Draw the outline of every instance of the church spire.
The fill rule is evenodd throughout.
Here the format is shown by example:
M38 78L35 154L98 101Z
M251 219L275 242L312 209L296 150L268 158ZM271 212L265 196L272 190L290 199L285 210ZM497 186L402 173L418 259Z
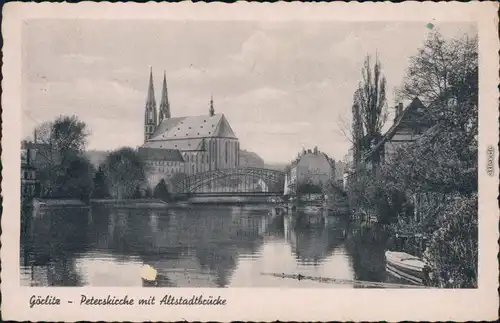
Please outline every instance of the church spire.
M155 98L153 80L152 67L150 67L150 75L149 82L148 93L146 102L146 106L152 106L156 108L156 102Z
M158 122L161 123L162 121L163 120L171 117L170 110L169 102L168 99L168 95L166 77L166 73L164 70L164 76L162 89L162 93L160 105L159 120Z
M144 139L145 143L151 137L155 130L157 125L157 115L156 102L155 98L153 81L152 66L150 69L150 74L148 91L145 108L144 131Z
M213 94L211 97L210 103L210 107L209 112L210 116L214 116L215 113L213 105Z

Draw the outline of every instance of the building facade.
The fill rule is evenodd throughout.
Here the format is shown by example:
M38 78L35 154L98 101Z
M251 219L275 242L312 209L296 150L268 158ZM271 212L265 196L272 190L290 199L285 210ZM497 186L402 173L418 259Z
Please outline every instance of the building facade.
M294 161L293 160L286 169L287 183L288 187L287 191L291 194L296 194L301 185L308 184L313 185L318 187L322 187L330 181L335 179L335 161L326 154L319 151L316 146L314 149L303 150Z
M36 150L32 144L28 143L23 143L21 149L21 200L32 198L36 196L37 185L36 170L35 164Z
M154 150L142 150L147 164L156 163L154 177L152 172L147 172L153 183L158 177L158 169L166 171L176 170L188 176L203 172L221 169L234 168L239 167L239 158L240 144L228 121L224 115L215 113L213 98L211 98L207 115L194 116L172 117L167 88L166 76L164 75L159 111L157 112L154 91L152 71L150 71L149 85L145 108L144 129L144 142L141 148L146 149L167 150L163 155L176 156L174 160L163 161L177 164L165 167L159 160L149 157L162 155L162 153L150 153ZM171 152L177 151L178 155Z
M374 167L373 156L377 155L381 163L388 161L394 156L399 148L412 143L419 139L422 135L430 129L433 125L427 114L427 109L417 97L404 109L403 104L399 103L396 107L396 112L393 124L377 143L367 152L363 155L362 160L365 165L370 169Z
M163 179L166 183L170 183L175 174L183 173L185 168L185 162L179 150L161 149L143 147L139 147L138 150L139 156L144 159L149 187L154 187Z

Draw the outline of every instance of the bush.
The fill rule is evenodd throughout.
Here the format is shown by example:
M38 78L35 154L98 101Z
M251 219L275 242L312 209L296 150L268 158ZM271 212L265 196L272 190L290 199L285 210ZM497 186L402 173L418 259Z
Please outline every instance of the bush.
M170 200L170 196L166 183L164 179L161 179L159 183L156 186L153 193L153 196L156 198L166 201Z
M430 264L433 275L431 283L433 286L449 288L477 288L478 246L478 212L477 193L467 197L458 197L448 205L438 218L437 223L438 228L432 235L424 254L424 259Z
M146 182L145 167L143 162L137 152L130 148L121 148L110 153L101 165L109 190L111 196L116 199L136 198L143 195L140 188L145 186Z

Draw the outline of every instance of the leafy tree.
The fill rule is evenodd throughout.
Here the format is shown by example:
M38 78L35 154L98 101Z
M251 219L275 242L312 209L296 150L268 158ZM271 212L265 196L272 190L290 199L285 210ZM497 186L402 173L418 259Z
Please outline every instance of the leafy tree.
M94 170L88 159L82 156L85 146L86 138L89 133L84 122L80 121L76 116L60 116L56 120L43 123L36 128L37 143L36 141L37 154L36 165L38 169L38 177L41 183L42 197L74 197L88 199L93 186L92 177Z
M148 198L153 197L153 192L149 186L145 189L145 196L148 197Z
M403 88L399 92L400 97L420 96L428 106L428 115L438 124L416 144L401 148L392 164L398 167L388 166L385 175L401 190L416 192L425 192L432 191L448 193L471 194L477 191L477 163L478 97L478 70L477 37L464 37L447 41L438 33L432 33L418 54L412 58Z
M109 189L106 180L106 176L104 172L101 167L99 167L95 174L94 179L94 189L93 196L96 198L105 198L109 197Z
M313 183L311 179L308 179L308 180L301 183L297 186L297 194L301 195L312 194L319 194L323 192L323 190L322 185Z
M444 211L440 213L437 222L437 229L432 235L424 256L427 262L431 264L433 274L432 285L437 287L454 288L477 288L478 248L478 237L477 194L466 197L458 197L451 202Z
M169 193L167 185L164 179L161 179L154 189L153 194L154 197L162 200L166 201L170 200L170 193Z
M399 149L394 159L382 169L381 173L385 180L387 187L404 193L408 196L439 196L437 203L432 198L418 204L420 211L425 212L425 221L419 225L418 231L432 235L427 245L425 257L432 267L434 276L432 282L433 286L448 287L477 287L477 179L478 81L478 70L477 37L463 37L447 41L438 33L432 33L417 56L412 58L403 88L399 92L400 96L406 98L417 96L428 106L428 116L437 124L414 144Z
M66 156L77 153L82 153L85 149L87 137L90 133L87 128L86 124L75 116L61 116L52 121L44 122L35 129L37 139L37 143L43 144L47 148L43 153L46 161L53 164L65 158Z
M117 199L130 198L137 195L137 190L144 186L146 182L145 170L144 163L136 151L130 148L121 148L110 153L106 158L101 167L106 177L109 186L109 190L112 197Z
M139 185L138 184L135 188L134 192L132 194L132 198L137 199L141 198L142 196L141 190Z

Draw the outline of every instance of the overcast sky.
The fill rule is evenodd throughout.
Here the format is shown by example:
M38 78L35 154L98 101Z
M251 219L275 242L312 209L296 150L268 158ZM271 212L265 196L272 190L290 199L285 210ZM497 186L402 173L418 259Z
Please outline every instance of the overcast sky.
M182 116L208 114L210 95L214 95L215 112L225 114L244 149L256 152L268 162L288 162L303 148L317 147L337 160L342 159L350 145L338 127L339 117L348 118L354 91L361 76L360 71L365 55L378 53L388 85L388 104L394 106L393 89L401 84L410 57L415 54L429 32L426 23L348 23L307 21L262 23L240 22L216 22L65 20L33 20L25 22L23 34L23 136L31 135L36 124L63 115L76 115L88 124L91 131L88 149L108 150L123 146L139 146L143 140L143 120L150 65L153 67L156 99L159 106L163 74L166 70L172 116ZM435 27L448 38L474 31L470 24L446 24Z

